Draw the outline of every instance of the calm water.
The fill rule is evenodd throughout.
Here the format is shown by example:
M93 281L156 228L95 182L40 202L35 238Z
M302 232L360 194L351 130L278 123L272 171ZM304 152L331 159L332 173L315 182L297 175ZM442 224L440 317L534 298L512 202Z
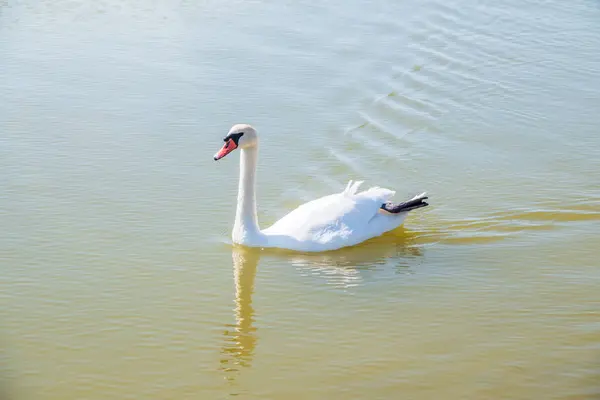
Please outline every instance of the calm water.
M2 396L12 399L224 399L234 395L248 399L600 399L600 3L596 0L483 2L475 0L331 1L322 3L305 1L73 0L0 0L0 142L1 374ZM261 135L258 196L260 221L264 227L306 200L342 190L349 178L397 189L399 199L427 189L432 206L411 214L403 229L352 249L313 255L250 251L232 247L228 240L235 210L238 164L237 155L217 163L211 161L230 125L240 122L253 123Z

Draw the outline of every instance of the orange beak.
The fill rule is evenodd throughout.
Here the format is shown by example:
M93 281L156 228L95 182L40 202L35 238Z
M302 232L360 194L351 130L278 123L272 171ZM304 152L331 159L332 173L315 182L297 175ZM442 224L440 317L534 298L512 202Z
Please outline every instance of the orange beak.
M224 157L228 154L230 153L237 148L237 146L234 140L230 139L225 142L225 143L221 149L214 155L214 159L215 161L220 159Z

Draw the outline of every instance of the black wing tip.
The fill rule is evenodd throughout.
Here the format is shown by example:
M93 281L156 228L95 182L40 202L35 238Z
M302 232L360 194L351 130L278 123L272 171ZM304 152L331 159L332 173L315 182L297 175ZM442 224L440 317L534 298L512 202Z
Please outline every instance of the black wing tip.
M389 202L382 204L380 208L390 213L395 214L403 212L407 212L416 209L424 207L429 206L429 202L423 201L429 197L423 197L423 198L412 200L407 201L402 203L396 204Z

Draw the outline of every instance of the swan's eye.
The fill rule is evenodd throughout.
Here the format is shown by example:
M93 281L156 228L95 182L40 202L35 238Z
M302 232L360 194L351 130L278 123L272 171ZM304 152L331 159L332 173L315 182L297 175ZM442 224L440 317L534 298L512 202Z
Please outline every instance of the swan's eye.
M224 140L226 141L231 140L236 144L236 147L238 143L240 138L242 137L244 133L242 132L238 132L240 133L233 133L229 134Z

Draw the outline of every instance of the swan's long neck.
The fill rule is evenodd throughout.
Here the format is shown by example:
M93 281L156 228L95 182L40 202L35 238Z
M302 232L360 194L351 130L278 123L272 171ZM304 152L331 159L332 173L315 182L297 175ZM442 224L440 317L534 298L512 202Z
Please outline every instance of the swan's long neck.
M256 201L255 189L258 148L255 146L241 150L240 161L240 178L239 183L236 216L233 231L233 238L234 242L242 244L250 244L247 242L259 240L261 235L257 220Z

